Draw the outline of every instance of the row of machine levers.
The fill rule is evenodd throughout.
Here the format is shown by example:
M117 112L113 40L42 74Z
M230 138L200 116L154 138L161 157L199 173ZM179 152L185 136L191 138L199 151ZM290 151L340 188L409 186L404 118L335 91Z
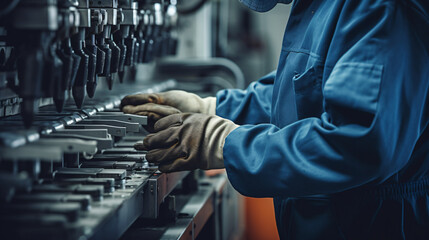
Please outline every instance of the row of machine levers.
M189 172L184 172L169 174L159 174L157 167L145 161L145 151L136 151L133 146L138 141L142 141L147 133L143 126L147 124L147 117L125 114L119 110L120 99L130 90L129 85L123 85L108 94L99 94L94 99L86 101L82 109L77 109L72 101L66 102L63 112L57 113L54 105L48 105L40 108L31 128L26 129L20 115L2 118L0 122L0 188L1 192L0 223L3 237L8 238L58 239L103 238L115 239L120 237L130 224L138 218L157 219L160 205L164 199ZM168 89L175 85L172 80L149 87L145 86L147 91L158 91ZM164 188L153 194L153 189L148 189L151 181L170 181L159 185Z

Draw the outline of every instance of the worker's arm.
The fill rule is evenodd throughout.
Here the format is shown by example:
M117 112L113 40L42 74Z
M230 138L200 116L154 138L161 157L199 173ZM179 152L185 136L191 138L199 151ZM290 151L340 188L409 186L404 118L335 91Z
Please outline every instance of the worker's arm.
M230 180L235 189L247 196L262 197L294 197L336 193L364 185L381 183L404 168L415 168L410 172L422 171L424 175L424 169L418 170L419 163L409 161L419 139L428 126L429 118L427 101L429 89L428 79L429 69L420 69L424 62L429 62L429 57L418 53L419 49L411 47L403 51L393 51L385 57L392 58L396 54L402 58L380 64L347 62L351 58L346 58L335 66L323 88L325 112L318 118L306 118L281 128L271 124L245 125L238 127L227 136L223 149L223 159ZM410 56L421 56L421 59L411 59Z
M285 197L335 193L367 184L371 185L382 182L398 173L398 177L407 172L407 179L427 175L427 147L429 116L429 84L428 77L429 49L428 45L429 37L425 32L429 27L427 8L418 9L423 5L409 5L402 2L387 2L369 16L355 11L361 15L344 14L336 27L336 36L330 44L330 53L342 55L339 59L330 58L329 53L325 64L334 67L323 81L322 90L324 111L320 117L304 118L294 123L280 128L272 124L244 125L233 130L226 138L223 150L224 163L231 183L240 192L249 196L266 197L281 196Z
M276 76L276 71L274 71L255 82L249 85L249 87L245 90L232 89L219 91L216 96L217 103L216 104L216 115L229 119L238 124L250 124L269 123L270 121L273 86L274 80Z

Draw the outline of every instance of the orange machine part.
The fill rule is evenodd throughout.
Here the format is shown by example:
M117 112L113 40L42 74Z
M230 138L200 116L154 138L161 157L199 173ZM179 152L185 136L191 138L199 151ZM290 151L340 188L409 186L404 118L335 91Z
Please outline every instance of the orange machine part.
M250 240L258 240L262 239L271 240L275 240L279 239L275 219L274 208L273 203L273 199L269 198L255 198L245 197L245 216L246 222L245 235L245 239Z

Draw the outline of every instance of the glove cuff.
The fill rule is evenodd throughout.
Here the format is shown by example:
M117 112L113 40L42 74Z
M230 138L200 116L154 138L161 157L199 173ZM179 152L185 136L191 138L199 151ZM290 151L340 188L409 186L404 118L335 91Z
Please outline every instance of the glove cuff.
M207 97L202 99L201 113L211 115L216 115L216 97Z
M232 122L232 121L215 116L212 116L208 122L206 127L203 146L207 149L203 151L203 159L206 159L200 168L203 169L217 169L224 168L223 153L223 147L225 143L225 139L229 134L231 132L239 126Z

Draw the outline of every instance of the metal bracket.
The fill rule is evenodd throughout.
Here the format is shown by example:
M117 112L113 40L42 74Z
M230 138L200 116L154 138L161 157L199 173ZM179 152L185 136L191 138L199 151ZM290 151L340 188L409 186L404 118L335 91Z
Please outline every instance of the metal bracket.
M184 177L186 177L189 173L189 171L182 171L184 172L167 173L169 174L164 173L160 174L156 173L148 179L148 183L144 191L143 202L145 203L143 212L142 217L145 218L154 219L158 218L159 214L159 208L161 204L164 200Z
M50 134L44 135L41 137L46 138L54 138L58 139L59 138L61 139L66 138L71 139L92 140L97 142L97 148L100 150L111 148L113 147L113 140L110 135L107 135L107 138L102 138L90 137L81 135L69 134L54 133Z
M54 146L58 147L65 153L80 153L95 154L97 151L97 142L92 140L85 140L69 138L59 138L51 139L47 138L43 138L34 143L34 144L44 148L47 146Z
M140 126L140 124L127 122L116 120L111 120L93 119L86 119L86 120L76 123L77 124L83 124L108 125L116 126L121 127L125 127L127 132L139 132Z
M80 124L76 125L66 126L65 129L106 129L109 134L116 137L124 137L126 134L126 129L125 127L121 127L106 125L101 125L83 124Z
M36 159L49 161L62 162L63 153L60 147L56 146L44 146L42 149L40 145L34 144L29 144L16 148L0 148L0 159L19 160L23 160Z
M147 117L145 116L141 116L129 114L125 114L121 112L100 112L95 115L96 116L91 116L90 119L101 119L116 120L128 122L133 123L138 123L143 125L147 125Z
M51 134L69 134L86 136L90 137L103 138L108 138L108 134L107 129L65 129L61 130L57 131L59 132L54 132Z

